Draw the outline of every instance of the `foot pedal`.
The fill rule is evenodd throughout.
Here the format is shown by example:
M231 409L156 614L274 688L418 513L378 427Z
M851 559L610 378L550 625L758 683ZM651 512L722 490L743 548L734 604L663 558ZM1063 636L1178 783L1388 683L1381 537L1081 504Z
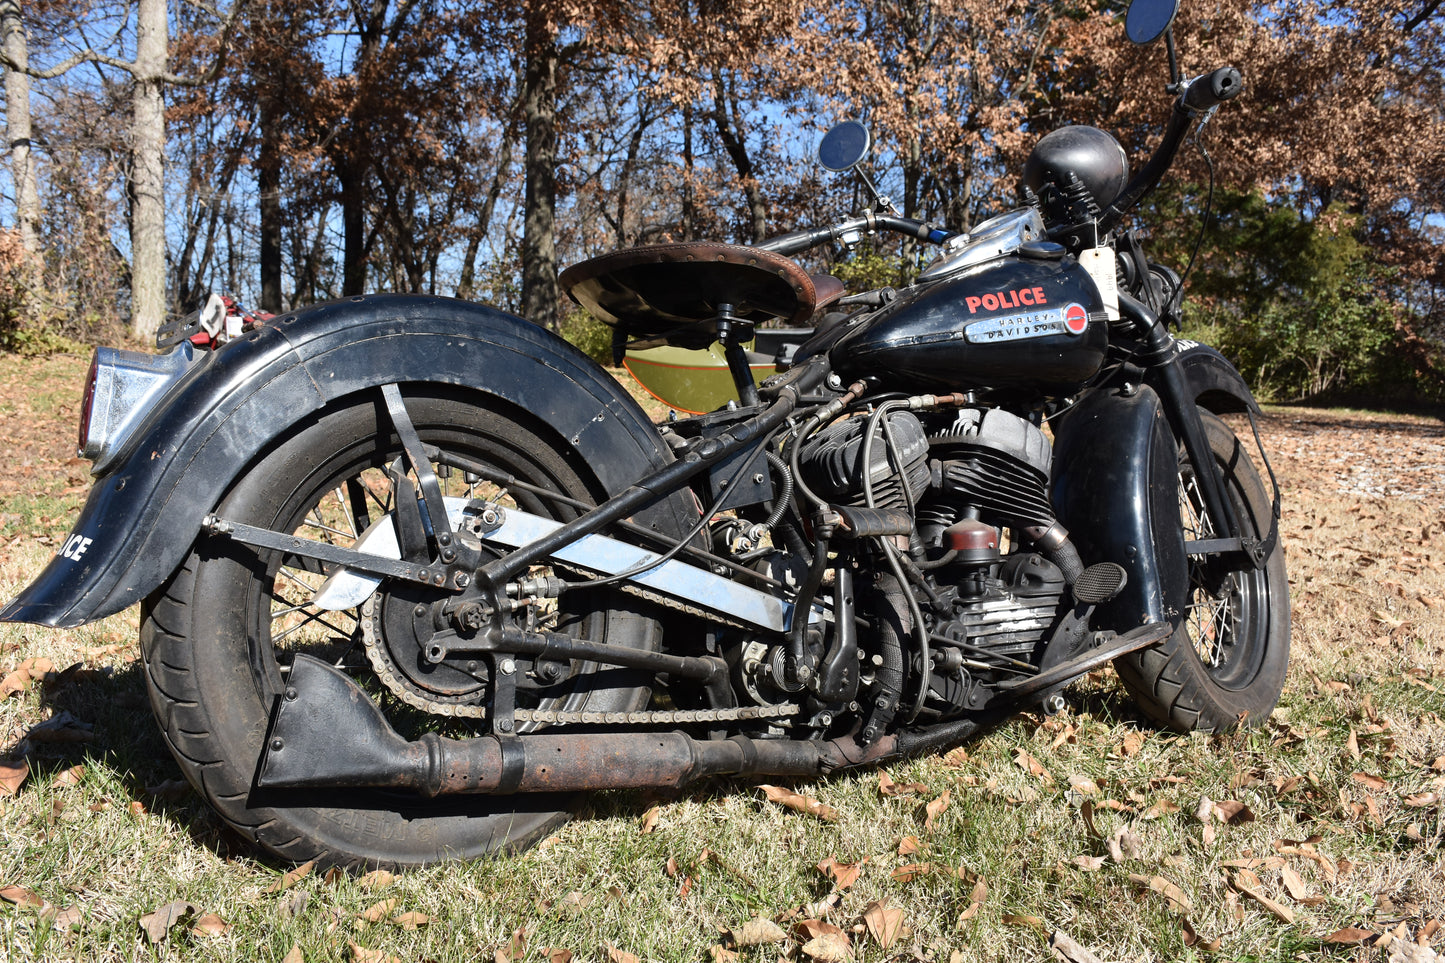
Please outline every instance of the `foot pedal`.
M1074 598L1081 603L1091 605L1101 604L1114 598L1127 584L1127 571L1121 566L1110 561L1092 565L1085 569L1072 586Z

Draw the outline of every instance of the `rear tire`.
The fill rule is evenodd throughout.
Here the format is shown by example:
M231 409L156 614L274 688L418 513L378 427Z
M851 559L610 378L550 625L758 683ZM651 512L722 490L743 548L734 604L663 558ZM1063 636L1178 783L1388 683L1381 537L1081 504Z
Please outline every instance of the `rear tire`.
M1115 668L1146 716L1173 729L1215 731L1262 724L1277 703L1286 675L1290 637L1288 585L1282 543L1277 539L1264 565L1227 568L1221 556L1187 556L1188 573L1184 616L1177 631L1162 644L1117 659ZM1244 448L1226 424L1208 412L1200 411L1211 449L1223 477L1224 487L1246 537L1263 538L1273 528L1272 501ZM1177 537L1180 541L1210 538L1215 534L1203 509L1192 466L1181 451L1178 478L1180 521Z
M350 867L403 867L527 847L566 819L575 797L558 795L458 796L429 800L412 793L375 790L263 790L254 779L269 719L294 654L304 651L340 665L383 706L394 726L411 738L430 728L465 738L474 722L427 714L414 704L428 681L419 676L408 704L380 677L366 655L359 614L308 611L304 604L321 576L296 564L298 560L217 537L202 539L178 571L144 605L141 643L151 704L173 754L190 782L224 819L249 839L284 859ZM369 518L389 510L377 499L390 497L384 470L402 451L378 394L326 412L297 428L242 474L216 511L222 518L348 545ZM520 412L482 407L453 397L407 396L407 408L423 442L507 472L516 479L586 501L599 495L578 458L553 446L544 428ZM632 647L654 647L657 624L616 593L596 592L558 612L558 629ZM645 707L650 693L635 675L582 666L534 705L572 710L633 711ZM523 509L566 520L577 510L517 489L499 494L495 487L478 496L509 499ZM438 701L466 704L466 687L453 685ZM452 471L443 484L478 484L462 471Z

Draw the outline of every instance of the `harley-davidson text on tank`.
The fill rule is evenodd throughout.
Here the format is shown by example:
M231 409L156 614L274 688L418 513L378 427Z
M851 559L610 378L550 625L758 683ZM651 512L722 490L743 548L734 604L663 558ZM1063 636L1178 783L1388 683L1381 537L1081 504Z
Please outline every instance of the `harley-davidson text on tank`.
M1061 334L1082 335L1088 327L1088 313L1084 306L1078 303L1070 303L1062 308L1047 311L991 318L971 323L965 327L965 335L968 341L974 343L985 343L1026 339Z

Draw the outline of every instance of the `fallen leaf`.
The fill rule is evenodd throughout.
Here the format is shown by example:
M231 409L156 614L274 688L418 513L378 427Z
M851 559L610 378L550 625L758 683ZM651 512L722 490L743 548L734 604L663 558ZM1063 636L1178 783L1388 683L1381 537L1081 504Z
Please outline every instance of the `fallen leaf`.
M0 680L0 698L5 698L28 689L31 681L31 676L28 670L23 668L12 671Z
M389 898L377 902L355 916L355 919L368 923L377 923L381 922L391 915L397 903L396 898Z
M1120 828L1105 842L1110 856L1115 862L1121 863L1128 859L1137 859L1142 850L1143 841L1126 826Z
M313 871L316 865L314 860L305 863L289 871L264 891L268 893L280 892L290 888Z
M1299 902L1309 898L1309 891L1302 877L1292 868L1284 865L1281 869L1281 881L1286 891L1293 900Z
M1100 791L1096 782L1090 778L1076 774L1069 777L1069 785L1075 791L1083 795L1097 795Z
M715 944L710 946L708 951L714 963L736 963L739 959L739 953L728 949L719 944Z
M963 768L969 761L969 756L966 750L962 747L958 747L951 750L942 757L942 761L945 766L949 768ZM1442 756L1442 762L1445 762L1445 756Z
M1021 748L1016 751L1015 764L1047 784L1052 784L1054 780L1045 767L1034 757L1025 750Z
M641 963L640 959L635 955L621 950L610 943L606 943L607 956L610 963Z
M1147 821L1152 820L1168 815L1179 813L1182 808L1168 799L1159 799L1142 814L1141 818Z
M836 925L819 918L808 918L797 921L793 926L795 937L801 941L805 939L813 939L825 936L835 936L840 937L846 941L851 942L844 931Z
M430 923L430 917L422 913L414 911L407 911L392 917L389 922L405 930L415 930Z
M386 954L384 950L370 949L362 946L348 939L348 946L352 959L358 963L399 963L398 958L393 955Z
M40 910L47 905L45 900L27 888L15 885L0 888L0 899L23 908Z
M359 887L370 892L386 888L393 884L395 880L395 874L386 870L374 870L363 875L358 881Z
M1347 926L1332 933L1324 938L1324 942L1335 944L1358 944L1380 935L1373 931L1360 928Z
M139 922L150 943L154 944L165 940L170 929L195 915L198 909L195 905L185 901L173 901L144 916L140 917Z
M1143 886L1165 897L1172 909L1183 912L1192 912L1193 908L1188 898L1180 888L1162 876L1147 877L1137 874L1130 874L1128 879L1137 884Z
M919 838L913 834L902 838L899 843L897 849L898 856L907 856L912 855L920 851L921 845Z
M931 830L935 821L949 807L951 798L949 790L944 790L941 795L927 803L925 807L926 815L924 826L925 831Z
M1033 929L1042 935L1046 934L1046 928L1043 920L1037 916L1012 914L1003 914L1001 920L1005 925Z
M1093 856L1081 855L1069 860L1072 864L1087 872L1092 872L1101 869L1105 862L1105 858L1100 856Z
M910 864L896 868L891 872L891 877L894 881L907 883L932 872L933 868L932 863L923 863L919 864Z
M733 941L738 947L762 945L787 940L786 932L773 921L764 917L756 917L749 920L739 928L732 931Z
M1058 958L1068 963L1102 963L1099 957L1089 950L1079 944L1062 931L1056 930L1049 938L1049 946L1054 951Z
M310 900L310 893L305 890L298 890L286 898L277 905L277 910L282 917L288 919L294 919L299 917L305 912Z
M212 913L208 913L199 917L191 927L191 931L194 935L213 938L223 936L231 927L219 915Z
M835 882L835 890L845 890L854 884L861 874L863 863L866 862L866 858L855 863L840 863L830 857L817 864L817 868L826 875L831 876Z
M293 946L283 958L282 963L305 963L305 958L299 944L293 944Z
M1142 748L1145 740L1145 736L1143 732L1136 730L1130 730L1125 736L1120 748L1122 755L1126 757L1137 754Z
M543 957L550 963L571 963L574 954L571 951L564 948L547 948L543 950Z
M16 762L0 760L0 795L15 796L19 788L29 774L28 761L21 759Z
M802 946L802 952L820 963L847 963L851 958L850 943L844 935L825 934L809 941Z
M54 778L50 785L51 790L79 785L87 768L83 765L77 765L64 770Z
M897 939L903 930L904 912L901 908L889 908L886 899L871 903L864 910L863 919L869 933L884 951L888 950Z
M1402 800L1404 805L1411 808L1422 808L1430 806L1440 802L1443 796L1438 792L1429 792L1411 795L1406 797Z
M1247 879L1241 879L1238 872L1232 878L1232 883L1235 889L1254 900L1283 922L1293 924L1295 917L1293 911L1264 895L1256 885L1251 885Z
M1222 940L1215 938L1206 938L1199 935L1187 917L1181 916L1180 921L1185 946L1196 947L1210 953L1217 952L1222 944Z
M661 811L659 806L654 805L646 811L640 819L639 830L640 834L650 834L656 829L660 821L660 815Z
M981 878L975 883L970 895L970 904L960 915L957 923L961 924L976 916L987 897L988 889L986 881Z
M762 785L758 787L764 791L769 801L797 811L815 816L826 821L835 821L840 817L836 810L819 801L779 787L770 785Z
M1371 774L1363 772L1354 772L1351 777L1357 782L1371 789L1378 790L1383 790L1388 788L1388 783L1381 777Z
M1237 801L1229 800L1215 803L1214 808L1221 821L1230 825L1238 825L1254 821L1254 815L1247 805Z
M51 924L58 929L67 930L78 925L84 917L83 911L77 906L72 906L56 911L53 917L50 917Z
M1358 737L1356 731L1352 728L1349 732L1346 742L1346 749L1352 759L1359 760L1361 757L1361 752L1358 745Z

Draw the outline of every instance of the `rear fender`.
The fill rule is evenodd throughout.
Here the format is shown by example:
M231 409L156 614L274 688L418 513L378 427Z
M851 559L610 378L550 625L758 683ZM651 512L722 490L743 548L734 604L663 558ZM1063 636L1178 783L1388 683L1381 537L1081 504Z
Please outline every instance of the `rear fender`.
M419 296L376 295L330 302L275 319L201 360L148 416L113 469L97 479L70 537L38 578L0 612L0 620L72 627L119 612L150 594L176 569L196 540L203 519L248 464L280 436L321 409L351 395L389 383L427 383L453 386L492 396L526 410L553 428L565 454L596 477L608 493L621 492L645 473L668 463L673 457L638 405L608 373L562 339L520 318L463 301ZM681 493L651 506L633 520L667 533L682 534L696 517L690 502Z

